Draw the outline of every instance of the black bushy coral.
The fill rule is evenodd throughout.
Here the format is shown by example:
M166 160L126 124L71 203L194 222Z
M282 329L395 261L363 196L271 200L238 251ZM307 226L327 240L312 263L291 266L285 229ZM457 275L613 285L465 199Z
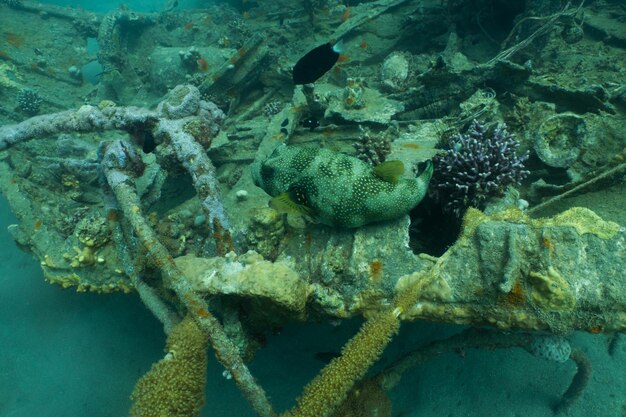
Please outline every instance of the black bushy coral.
M492 134L488 134L486 127L475 119L465 134L457 134L449 139L449 149L433 157L434 172L429 191L430 195L442 205L445 211L454 213L459 217L467 207L480 207L488 197L501 194L508 185L519 184L529 173L524 167L524 163L528 157L528 153L521 155L517 154L518 143L508 131L504 123L499 124L494 130Z

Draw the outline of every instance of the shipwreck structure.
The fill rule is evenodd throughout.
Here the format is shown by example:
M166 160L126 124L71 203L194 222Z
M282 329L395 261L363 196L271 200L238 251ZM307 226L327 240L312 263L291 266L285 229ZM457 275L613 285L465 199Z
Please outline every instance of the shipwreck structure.
M556 409L567 409L581 393L591 369L586 357L563 337L571 332L614 333L626 330L626 229L621 219L604 219L590 207L570 207L545 217L546 210L598 186L608 186L624 173L624 89L573 85L531 65L564 43L575 49L577 29L596 37L603 29L594 22L598 10L586 10L592 17L581 17L582 5L546 11L529 6L516 12L507 36L489 59L468 58L459 39L474 27L438 33L436 22L442 17L458 23L465 6L451 2L446 9L437 1L382 0L355 5L347 14L317 14L316 6L337 12L334 2L298 1L298 10L278 10L259 0L259 13L213 10L230 23L217 25L203 13L193 11L140 14L122 9L103 16L22 1L0 4L4 15L52 20L70 28L76 42L91 38L98 42L97 61L104 71L93 86L83 77L86 50L78 49L75 67L62 71L20 47L34 40L23 34L5 38L14 50L0 50L0 94L12 97L43 76L51 89L17 96L14 108L0 106L0 187L19 220L9 229L18 245L38 258L47 281L79 291L135 292L165 327L168 354L136 385L132 415L197 416L202 405L209 344L259 416L278 415L246 366L259 344L254 335L275 325L321 317L340 319L363 315L366 319L360 331L305 389L288 416L374 415L352 388L383 396L404 370L443 351L461 346L493 348L520 346L549 360L574 360L580 371ZM433 157L449 136L477 119L488 125L505 120L531 158L529 182L487 200L483 207L463 210L462 216L415 212L389 222L371 224L355 229L338 229L306 222L302 217L281 214L267 206L269 197L253 184L248 167L280 145L328 147L350 153L374 155L401 160L408 167ZM271 52L279 42L272 18L293 26L295 17L307 19L325 36L344 39L355 50L352 60L314 86L289 86L287 63ZM406 320L428 320L476 327L400 361L363 382L362 378ZM440 49L413 44L412 52L398 53L418 25L439 37ZM434 244L421 218L455 225L448 242ZM615 35L605 51L605 59L617 63L624 40ZM395 38L370 23L378 20L399 30ZM556 169L565 184L547 183ZM196 46L210 31L210 46ZM57 95L58 89L71 89L73 94ZM303 125L313 118L322 126ZM267 37L251 33L265 28ZM374 67L377 76L361 70Z

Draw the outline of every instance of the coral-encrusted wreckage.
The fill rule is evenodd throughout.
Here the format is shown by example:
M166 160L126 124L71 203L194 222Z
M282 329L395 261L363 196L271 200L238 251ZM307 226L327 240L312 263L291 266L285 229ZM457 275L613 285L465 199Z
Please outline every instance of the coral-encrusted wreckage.
M305 389L285 417L392 415L386 393L407 369L446 351L463 348L507 348L518 346L548 360L573 360L579 371L555 410L567 410L581 394L592 368L584 353L565 338L574 330L601 333L626 331L626 219L622 210L606 210L587 194L615 186L624 196L625 142L626 89L613 81L626 65L626 38L606 6L553 5L549 2L488 2L377 0L348 7L337 1L257 2L248 11L225 5L204 10L141 14L122 9L103 15L20 0L0 3L4 34L0 44L0 187L19 220L9 228L17 244L37 257L47 281L84 292L136 292L168 333L167 355L137 383L132 416L198 416L203 403L208 345L260 417L278 415L246 365L260 345L256 337L274 326L308 319L366 317L361 329ZM384 161L401 161L405 171L393 184L414 180L427 160L435 160L431 193L415 210L403 209L390 220L347 223L351 228L328 226L315 221L315 211L307 206L307 187L288 189L304 215L282 213L267 205L271 197L253 183L249 166L261 166L279 146L325 148L361 159L374 171ZM427 320L468 325L468 330L410 353L378 374L362 379L406 320ZM293 86L290 69L303 53L331 39L343 39L348 56L313 85ZM64 28L60 46L18 31L32 18ZM307 178L319 198L341 211L341 198ZM340 176L356 190L372 182L351 179L349 169ZM437 227L456 227L446 242L435 239ZM319 175L336 175L321 161ZM352 214L362 206L347 202ZM96 42L96 49L77 46Z

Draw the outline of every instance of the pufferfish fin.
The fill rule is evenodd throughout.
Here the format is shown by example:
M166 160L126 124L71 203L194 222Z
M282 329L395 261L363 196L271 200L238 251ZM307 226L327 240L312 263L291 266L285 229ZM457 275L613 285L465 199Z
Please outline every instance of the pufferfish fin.
M284 192L275 197L272 198L269 203L269 207L270 207L279 212L284 213L292 214L305 215L309 217L313 217L313 210L310 208L304 205L296 203L291 197L289 192Z
M380 164L374 167L373 170L374 175L382 180L393 184L397 183L400 177L404 171L404 164L398 160L392 161L387 161Z

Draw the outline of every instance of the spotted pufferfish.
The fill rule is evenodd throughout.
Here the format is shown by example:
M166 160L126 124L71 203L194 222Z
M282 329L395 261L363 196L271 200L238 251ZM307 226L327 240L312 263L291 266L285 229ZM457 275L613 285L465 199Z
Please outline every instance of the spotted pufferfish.
M267 159L255 162L251 167L252 178L255 184L273 197L269 205L279 211L304 215L315 222L343 228L355 228L366 224L399 218L415 207L425 196L432 173L432 163L428 161L425 168L416 178L399 178L405 168L401 161L389 161L374 167L359 159L345 154L322 148L314 148L291 146L280 144Z

